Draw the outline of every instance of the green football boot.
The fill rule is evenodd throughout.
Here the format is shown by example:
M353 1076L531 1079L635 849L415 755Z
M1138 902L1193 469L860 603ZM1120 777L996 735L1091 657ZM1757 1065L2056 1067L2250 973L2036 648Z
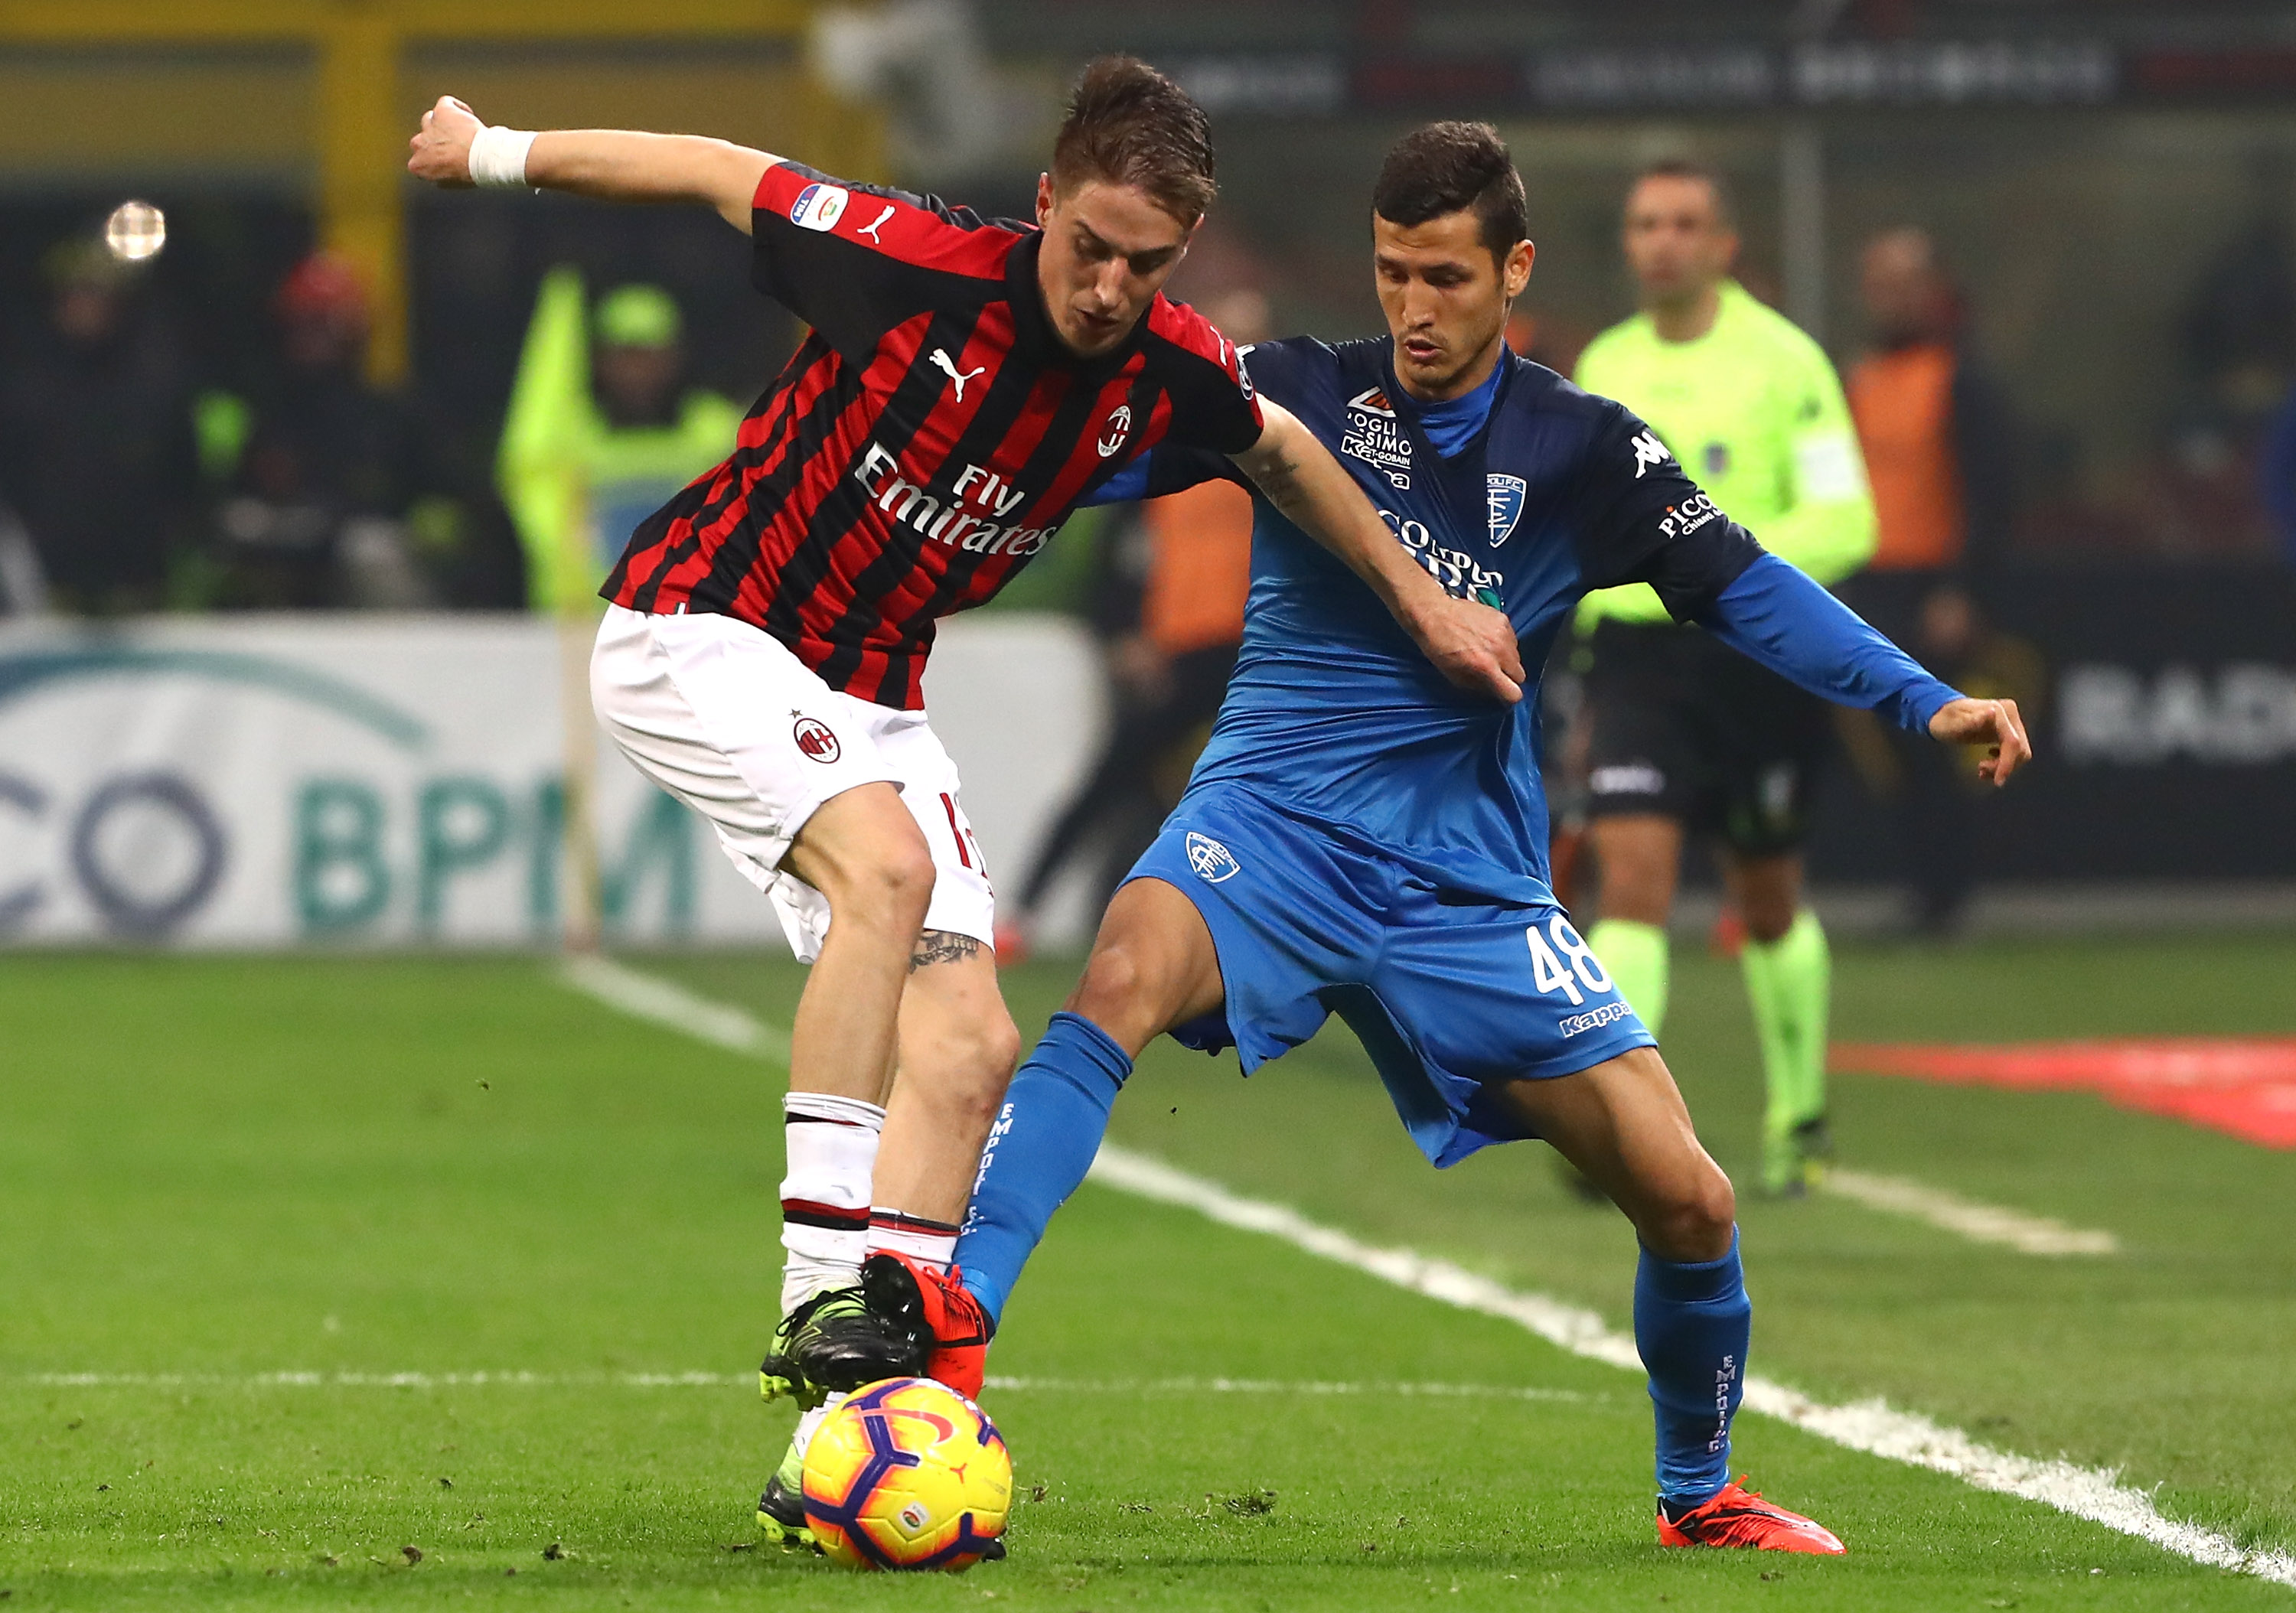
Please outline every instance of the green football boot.
M766 1540L791 1551L821 1549L805 1515L802 1501L803 1453L802 1436L810 1431L801 1421L798 1437L794 1435L780 1465L767 1481L758 1504L758 1522Z
M1823 1114L1800 1121L1784 1133L1768 1132L1765 1135L1762 1175L1763 1191L1771 1198L1800 1199L1822 1183L1827 1163L1832 1159L1833 1150L1826 1118Z
M873 1311L859 1284L818 1292L789 1313L776 1327L772 1346L760 1368L761 1394L767 1401L791 1396L806 1411L819 1406L828 1393L849 1391L888 1378L922 1375L925 1356L908 1331Z
M818 1291L783 1315L775 1327L769 1349L759 1368L761 1396L767 1402L783 1398L794 1399L803 1411L819 1405L827 1391L807 1379L796 1358L797 1340L824 1310L841 1304L856 1313L866 1311L857 1288Z

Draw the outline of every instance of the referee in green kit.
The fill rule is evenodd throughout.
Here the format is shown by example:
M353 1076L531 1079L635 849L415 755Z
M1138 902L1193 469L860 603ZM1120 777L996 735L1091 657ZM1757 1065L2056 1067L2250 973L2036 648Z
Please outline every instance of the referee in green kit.
M1803 905L1801 855L1812 781L1832 742L1824 703L1693 627L1676 626L1649 586L1638 585L1589 596L1578 620L1587 663L1588 832L1599 865L1600 921L1587 938L1641 1019L1660 1035L1669 995L1666 926L1686 833L1713 836L1748 938L1741 957L1767 1080L1762 1187L1775 1195L1806 1192L1827 1152L1824 1073L1831 957L1817 916ZM1767 549L1830 586L1859 569L1874 551L1876 522L1855 431L1836 373L1817 343L1729 277L1738 245L1726 188L1718 174L1692 163L1665 162L1643 171L1626 201L1622 246L1639 290L1642 312L1598 336L1582 356L1577 382L1636 410L1726 515L1748 527Z

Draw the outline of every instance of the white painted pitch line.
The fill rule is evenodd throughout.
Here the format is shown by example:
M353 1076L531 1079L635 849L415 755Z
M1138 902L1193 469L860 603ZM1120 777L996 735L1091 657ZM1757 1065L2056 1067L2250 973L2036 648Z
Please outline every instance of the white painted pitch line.
M1908 1216L1976 1242L2004 1247L2038 1257L2112 1256L2120 1252L2119 1240L2111 1232L2079 1228L2054 1218L1967 1200L1948 1191L1906 1178L1834 1168L1827 1170L1820 1179L1821 1190L1882 1212Z
M751 1388L756 1375L694 1371L651 1373L540 1372L521 1371L340 1372L281 1371L252 1373L170 1372L43 1372L8 1380L41 1388ZM1537 1387L1439 1382L1293 1380L1193 1377L1096 1380L989 1376L985 1388L999 1393L1086 1394L1099 1396L1213 1395L1259 1396L1348 1397L1383 1396L1410 1398L1594 1403L1606 1399L1603 1395Z
M1765 1378L1749 1377L1744 1405L1854 1450L1944 1472L1979 1488L2021 1496L2149 1542L2194 1560L2296 1587L2296 1554L2249 1552L2225 1535L2159 1514L2149 1494L2120 1485L2114 1471L2024 1457L1985 1446L1961 1431L1874 1400L1832 1407ZM1194 1210L1219 1223L1277 1237L1308 1252L1357 1268L1412 1292L1514 1322L1569 1352L1640 1373L1644 1370L1631 1337L1611 1331L1597 1314L1543 1295L1514 1290L1453 1264L1403 1249L1382 1249L1307 1219L1290 1207L1242 1198L1211 1182L1121 1148L1103 1145L1090 1178L1111 1188ZM614 964L612 973L661 990L663 999L716 1010L751 1052L765 1028L749 1016ZM676 1010L644 1008L594 989L570 971L567 979L611 1005L710 1040L719 1040Z
M703 998L672 982L633 970L599 955L576 955L561 964L560 977L567 984L600 1003L636 1018L650 1020L734 1052L749 1054L785 1068L789 1058L789 1032L758 1019L739 1008Z
M1879 1399L1832 1407L1766 1378L1748 1378L1745 1408L1785 1421L1849 1448L1949 1474L1976 1487L2016 1495L2144 1540L2194 1560L2296 1587L2296 1555L2248 1551L2223 1535L2160 1515L2149 1494L2118 1484L2115 1472L2002 1453L1916 1413L1894 1410ZM1640 1373L1644 1370L1632 1338L1611 1331L1596 1314L1541 1295L1518 1292L1453 1264L1402 1249L1379 1248L1308 1220L1289 1207L1238 1197L1218 1184L1126 1150L1103 1144L1088 1178L1124 1191L1192 1209L1224 1224L1275 1236L1305 1250L1446 1303L1513 1321L1567 1351Z

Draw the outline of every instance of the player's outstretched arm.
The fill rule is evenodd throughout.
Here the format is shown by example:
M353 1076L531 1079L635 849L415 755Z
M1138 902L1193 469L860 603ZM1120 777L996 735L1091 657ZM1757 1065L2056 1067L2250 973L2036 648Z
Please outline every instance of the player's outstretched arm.
M1999 787L2020 766L2032 758L2032 749L2014 700L1984 700L1964 697L1950 700L1931 717L1928 727L1932 737L1944 743L1988 746L1987 757L1978 766L1979 776Z
M1260 403L1266 430L1252 447L1233 457L1278 510L1362 577L1434 665L1455 684L1513 703L1520 700L1525 676L1513 626L1503 612L1480 602L1453 598L1415 562L1330 452L1293 415L1263 397Z
M409 172L446 188L461 188L480 184L521 184L561 190L601 200L637 202L695 202L711 206L743 233L750 232L752 199L766 171L780 160L774 155L706 136L607 130L563 130L532 133L488 127L466 104L445 95L422 117L421 128L410 140Z

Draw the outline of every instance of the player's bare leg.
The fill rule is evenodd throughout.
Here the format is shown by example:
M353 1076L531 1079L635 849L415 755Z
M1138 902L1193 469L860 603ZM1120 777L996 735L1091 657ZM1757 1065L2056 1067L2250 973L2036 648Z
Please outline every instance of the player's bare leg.
M882 1105L894 1058L897 1016L935 880L931 851L893 784L872 783L843 792L817 807L791 842L783 867L825 897L833 918L808 978L791 1028L791 1090L832 1093Z
M1748 938L1740 960L1760 1043L1767 1092L1762 1182L1766 1193L1799 1196L1815 1182L1832 1150L1825 1121L1825 1061L1830 987L1830 952L1817 916L1803 905L1802 858L1791 853L1763 856L1732 856L1723 864L1728 890L1746 924Z
M928 930L919 938L900 1010L898 1067L876 1167L874 1202L861 1285L872 1317L888 1325L877 1375L926 1372L970 1396L978 1397L991 1323L954 1271L955 1246L983 1145L1005 1094L1020 1051L1020 1037L998 991L994 954L987 945L968 935Z
M1735 1194L1726 1175L1704 1150L1669 1072L1655 1049L1639 1049L1584 1072L1550 1079L1512 1082L1505 1090L1507 1101L1541 1137L1556 1148L1628 1217L1645 1248L1670 1261L1712 1261L1726 1255L1734 1233Z
M915 822L891 783L872 782L840 793L816 808L794 838L783 866L825 897L833 916L803 991L792 1030L790 1090L784 1102L787 1170L782 1184L783 1273L780 1322L760 1373L767 1397L791 1395L817 1402L820 1391L800 1363L845 1292L842 1310L858 1314L857 1280L868 1238L873 1175L894 1059L897 1014L935 880L932 858Z
M911 1216L950 1223L959 1220L969 1198L980 1151L1001 1104L1021 1052L1020 1036L997 987L996 961L989 947L971 936L927 930L912 953L898 1011L897 1069L875 1170L875 1201Z
M1701 1145L1674 1081L1656 1050L1643 1047L1572 1076L1507 1083L1503 1100L1615 1202L1634 1225L1643 1248L1635 1299L1635 1336L1650 1380L1659 1440L1659 1533L1663 1544L1739 1546L1827 1554L1841 1552L1840 1540L1813 1521L1768 1502L1729 1478L1728 1427L1742 1390L1751 1313L1739 1268L1734 1191L1727 1178Z
M1142 878L1127 883L1111 902L1079 982L1063 1009L1088 1019L1133 1058L1163 1031L1219 1008L1224 996L1218 956L1209 928L1193 902L1161 879Z

